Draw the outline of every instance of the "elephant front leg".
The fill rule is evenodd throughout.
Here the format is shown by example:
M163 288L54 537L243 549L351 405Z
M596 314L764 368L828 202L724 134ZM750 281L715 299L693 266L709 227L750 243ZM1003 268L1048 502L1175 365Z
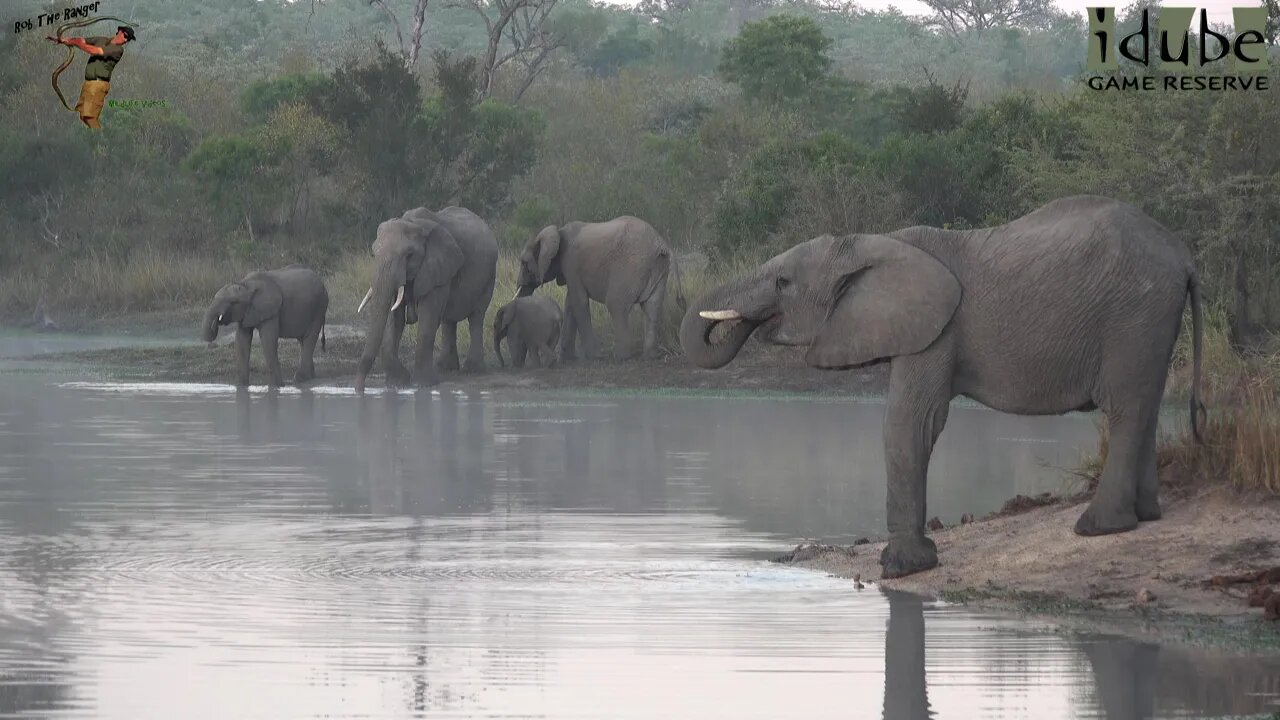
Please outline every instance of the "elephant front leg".
M398 352L406 321L406 309L403 305L392 313L389 319L389 330L383 338L382 359L388 386L395 387L407 385L410 381L410 374L399 358Z
M271 320L259 326L258 330L263 348L263 352L269 372L269 382L271 387L278 387L283 384L278 355L279 329L277 320Z
M577 333L577 322L574 309L566 297L566 305L560 339L560 347L559 358L560 362L571 362L576 359L575 340Z
M250 376L249 361L253 333L252 329L238 328L235 337L235 344L237 359L237 387L248 387Z
M517 333L508 336L508 345L512 358L512 365L516 368L523 368L525 363L528 348L523 338Z
M458 354L457 323L447 322L440 323L442 339L442 348L436 363L437 368L443 371L457 371L460 367Z
M413 377L414 384L420 388L433 386L439 383L438 371L433 358L435 336L439 328L444 304L444 294L439 291L427 295L418 305L418 335Z
M569 332L570 344L575 333L581 336L584 357L589 360L597 358L598 348L598 341L593 330L590 312L590 301L584 289L578 289L575 293L572 289L566 298L566 305L571 306L570 314L577 333ZM573 359L572 353L567 358L562 350L561 360Z
M936 545L925 533L928 465L934 445L946 422L950 398L950 370L919 358L910 357L894 359L884 426L885 457L887 474L887 519L890 538L881 555L882 578L901 577L935 567L938 561Z

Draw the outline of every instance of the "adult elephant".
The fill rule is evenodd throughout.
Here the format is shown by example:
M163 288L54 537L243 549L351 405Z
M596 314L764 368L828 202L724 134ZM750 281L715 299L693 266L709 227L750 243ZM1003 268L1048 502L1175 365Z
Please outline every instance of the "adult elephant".
M1158 412L1185 302L1189 294L1193 321L1192 429L1197 439L1202 322L1198 281L1188 248L1172 233L1131 205L1093 195L1058 199L1007 225L965 232L915 226L890 233L815 238L766 261L756 272L713 290L687 311L681 326L681 343L692 362L711 369L728 364L755 330L774 344L807 346L806 363L819 368L844 369L887 360L891 366L884 431L889 541L880 558L884 578L908 575L937 565L936 546L925 535L927 464L953 398L961 394L999 411L1028 415L1046 415L1101 408L1109 421L1110 446L1098 490L1074 529L1083 536L1122 532L1160 516L1155 448Z
M598 341L592 327L589 301L603 302L611 316L615 332L614 358L624 360L634 355L628 324L628 316L633 305L640 305L644 313L643 351L646 357L655 357L657 322L666 293L669 273L676 271L678 301L683 305L684 299L680 291L678 272L671 249L651 225L636 217L622 216L606 222L572 222L562 226L547 226L524 248L520 260L517 297L530 295L542 284L552 281L567 287L563 330L560 341L560 360L569 361L576 357L575 338L580 334L585 355L590 359L598 354Z
M237 282L228 284L217 291L204 316L202 327L202 338L211 344L216 338L220 327L236 323L237 383L241 386L248 386L250 353L253 331L258 330L272 386L280 386L282 381L277 351L279 338L297 339L301 346L300 364L294 378L296 384L315 378L313 355L318 340L323 344L323 332L329 299L324 283L317 273L301 265L294 264L276 270L252 272Z
M416 208L380 224L372 248L375 259L375 278L357 311L370 307L370 322L363 353L358 365L355 388L362 393L369 370L381 350L389 386L415 383L424 387L438 383L437 369L458 369L457 323L467 319L470 337L465 369L476 371L484 369L484 317L493 294L498 254L497 239L485 221L465 208L450 206L435 213L425 208ZM419 324L417 353L412 376L400 361L397 353L405 325ZM435 365L430 361L436 333L443 323L445 339L444 347Z

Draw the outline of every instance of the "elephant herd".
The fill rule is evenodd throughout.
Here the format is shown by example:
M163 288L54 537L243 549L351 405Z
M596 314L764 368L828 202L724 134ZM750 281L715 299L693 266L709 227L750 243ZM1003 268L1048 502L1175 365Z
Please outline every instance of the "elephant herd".
M1191 427L1199 440L1202 319L1199 285L1191 254L1179 237L1130 204L1084 194L1059 199L1004 225L960 232L920 226L890 232L817 237L767 260L754 271L713 289L686 310L679 339L689 362L713 370L729 363L753 335L764 342L802 347L809 366L837 371L886 361L890 368L884 427L889 541L880 557L884 578L901 577L937 565L936 544L925 535L926 482L930 457L954 397L964 396L1001 412L1042 416L1100 408L1108 420L1109 447L1098 489L1074 528L1081 536L1123 532L1160 517L1155 447L1158 416L1185 305L1190 303L1193 328ZM472 331L467 366L482 367L481 325L493 291L498 246L487 225L467 209L452 207L434 213L421 208L380 224L373 248L377 270L362 306L369 305L371 322L355 385L361 389L381 345L389 383L436 381L430 354L436 327L445 324L445 342L439 367L457 368L456 324L466 318ZM618 357L626 357L627 313L638 304L645 314L644 351L651 355L669 274L677 272L671 250L650 225L632 216L609 221L546 227L521 252L517 297L496 314L494 346L506 337L515 361L530 352L539 362L550 362L558 340L560 361L574 358L577 338L589 357L598 351L588 301L604 303L615 325ZM274 343L281 337L298 338L304 349L298 380L314 376L311 352L322 337L327 295L315 272L294 266L253 274L219 291L205 321L205 339L213 339L219 325L236 323L241 382L247 381L249 339L257 327L274 380L280 381ZM396 355L403 327L419 324L418 356L411 376ZM548 297L530 297L537 287L551 281L567 286L564 312Z
M356 310L368 312L370 320L354 383L360 393L380 353L388 385L435 385L440 370L484 370L483 325L495 288L499 250L496 236L485 221L467 208L450 206L435 212L421 206L379 224L371 250L375 261L372 282ZM643 352L647 358L656 355L657 323L671 274L679 275L671 249L652 226L636 217L624 216L605 222L577 222L545 228L522 250L516 296L497 311L492 326L493 344L500 363L505 364L500 343L506 339L514 366L522 368L528 356L536 366L576 359L576 340L580 337L586 357L596 357L599 343L592 328L589 300L606 305L615 329L614 357L621 360L631 357L628 324L631 307L638 304L644 312ZM259 333L271 385L283 384L276 348L281 337L300 341L301 357L294 383L314 379L314 351L318 341L324 349L324 326L330 298L321 278L315 271L296 264L275 270L255 272L218 290L203 319L202 338L212 344L222 326L236 324L237 383L248 385L250 347L254 330ZM412 370L405 368L398 353L405 326L418 327L417 349ZM564 311L549 295L532 295L537 288L550 281L567 288ZM459 363L457 324L466 320L471 340L464 363ZM438 330L443 337L439 358L431 358Z

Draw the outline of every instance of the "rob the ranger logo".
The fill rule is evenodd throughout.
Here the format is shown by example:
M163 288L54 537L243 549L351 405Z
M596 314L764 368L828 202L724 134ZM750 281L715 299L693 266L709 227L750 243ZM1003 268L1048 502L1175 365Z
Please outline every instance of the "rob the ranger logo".
M1266 90L1268 78L1262 74L1268 67L1268 48L1264 34L1267 21L1267 9L1263 7L1233 7L1235 38L1213 30L1208 25L1207 13L1201 11L1199 32L1194 38L1189 31L1197 7L1163 7L1159 8L1158 27L1153 43L1149 8L1142 9L1140 28L1121 38L1117 38L1115 7L1089 7L1087 11L1089 26L1087 68L1091 71L1118 70L1120 57L1146 68L1152 68L1153 59L1158 60L1157 70L1171 74L1160 77L1119 75L1089 77L1088 83L1093 89L1174 90L1211 89ZM1192 48L1194 44L1199 69L1226 59L1235 74L1186 75L1192 66Z

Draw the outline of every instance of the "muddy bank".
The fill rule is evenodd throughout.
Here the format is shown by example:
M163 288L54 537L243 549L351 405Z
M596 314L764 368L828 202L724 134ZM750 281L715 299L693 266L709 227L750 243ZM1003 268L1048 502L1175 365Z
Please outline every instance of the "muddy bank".
M486 358L489 368L483 373L441 372L440 389L621 389L762 392L849 396L880 394L887 385L887 365L849 372L822 371L805 366L800 349L751 344L734 363L719 370L701 370L676 353L654 360L585 360L547 369L499 367L492 353ZM200 345L92 350L40 356L40 360L78 364L97 376L121 379L147 379L164 382L234 383L236 358L229 338L222 338L213 349ZM356 366L362 347L362 335L344 326L328 326L326 351L316 350L315 361L318 378L311 385L352 387ZM298 364L298 344L292 340L280 342L281 369L287 383ZM253 384L264 383L266 377L259 347L256 341L251 363ZM368 385L378 388L384 381L377 365ZM402 347L401 360L412 361L412 349Z
M1072 527L1085 506L1086 497L1056 498L1049 504L1024 503L1015 514L998 514L966 524L950 519L956 525L929 532L939 549L939 566L905 578L881 580L878 559L884 542L874 541L849 547L826 546L786 555L778 561L938 599L995 609L1019 611L1092 630L1104 628L1280 653L1280 622L1264 621L1264 608L1248 604L1253 582L1213 583L1215 576L1247 573L1280 565L1280 498L1243 497L1220 487L1206 488L1175 498L1162 498L1164 517L1127 533L1089 538L1076 535Z

